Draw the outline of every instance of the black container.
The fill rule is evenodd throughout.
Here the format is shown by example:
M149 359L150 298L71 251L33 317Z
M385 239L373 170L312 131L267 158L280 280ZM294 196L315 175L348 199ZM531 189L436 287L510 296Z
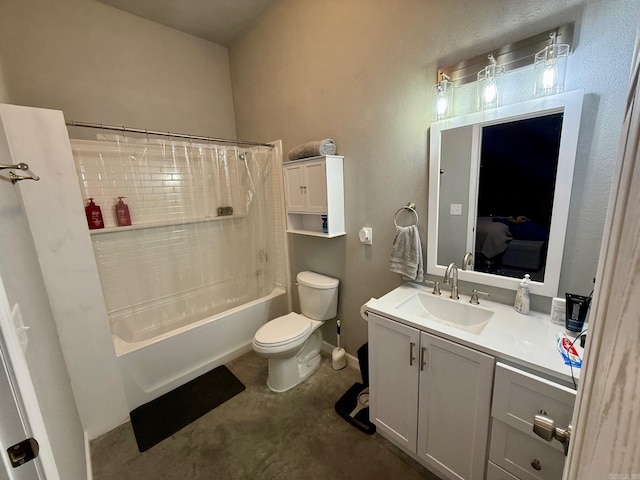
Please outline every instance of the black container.
M587 313L590 305L591 297L587 297L579 295L567 293L566 296L566 318L565 323L566 333L572 336L576 337L583 331Z

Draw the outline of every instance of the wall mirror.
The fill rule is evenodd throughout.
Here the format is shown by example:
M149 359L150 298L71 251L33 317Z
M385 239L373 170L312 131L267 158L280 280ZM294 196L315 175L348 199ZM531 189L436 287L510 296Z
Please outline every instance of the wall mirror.
M532 278L531 293L554 297L557 293L562 261L583 97L583 91L574 91L460 116L432 123L430 135L429 221L427 259L427 273L443 276L446 266L453 262L460 267L459 279L514 290L527 272ZM473 254L472 264L461 270L466 251Z

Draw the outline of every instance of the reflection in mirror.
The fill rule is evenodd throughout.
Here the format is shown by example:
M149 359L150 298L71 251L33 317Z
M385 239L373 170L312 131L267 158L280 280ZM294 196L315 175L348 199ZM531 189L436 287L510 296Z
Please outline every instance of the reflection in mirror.
M532 280L543 282L549 236L563 117L563 113L547 115L482 127L481 133L480 164L477 198L476 236L474 246L475 270L500 275L521 278L528 272Z
M554 296L557 292L563 250L582 103L582 91L571 92L435 122L431 126L430 189L427 273L441 275L449 263L461 264L466 252L474 253L473 271L460 272L460 279L516 290L520 278L527 272L532 278L532 293Z

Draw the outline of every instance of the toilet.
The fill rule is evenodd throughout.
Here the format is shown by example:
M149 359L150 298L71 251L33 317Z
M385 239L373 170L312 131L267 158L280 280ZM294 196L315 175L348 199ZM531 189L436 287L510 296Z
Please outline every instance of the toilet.
M292 313L273 319L261 327L254 336L253 349L258 355L268 359L268 374L267 385L272 391L280 393L289 390L311 375L319 367L321 360L320 354L322 342L322 334L319 328L326 320L334 318L337 313L337 301L339 280L310 271L302 271L296 277L302 314Z

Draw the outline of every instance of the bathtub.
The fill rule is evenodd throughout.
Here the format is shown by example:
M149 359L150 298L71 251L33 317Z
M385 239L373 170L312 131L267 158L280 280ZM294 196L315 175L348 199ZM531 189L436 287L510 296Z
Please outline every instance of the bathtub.
M288 312L288 300L285 290L276 287L270 294L213 316L140 341L127 341L121 337L133 340L123 332L120 337L117 333L126 331L121 323L118 328L112 328L114 344L123 380L129 411L160 396L210 370L231 360L251 350L253 337L258 328L268 321Z

